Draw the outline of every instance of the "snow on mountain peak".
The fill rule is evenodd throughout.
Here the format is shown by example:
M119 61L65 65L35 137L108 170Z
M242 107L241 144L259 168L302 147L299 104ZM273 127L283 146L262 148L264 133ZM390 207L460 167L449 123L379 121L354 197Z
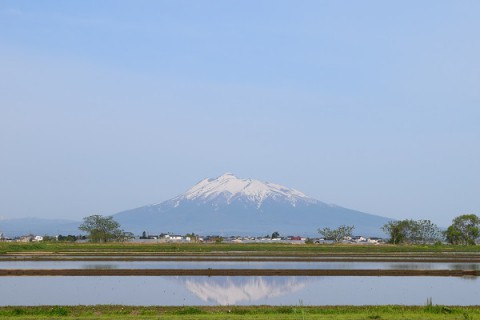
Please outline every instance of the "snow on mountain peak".
M226 173L214 179L205 179L199 182L185 193L174 200L203 200L205 201L212 200L220 196L224 197L229 204L233 199L242 197L255 203L259 208L267 198L274 199L284 199L294 206L297 201L300 200L311 202L316 200L310 198L301 192L281 185L252 179L245 179L237 178L233 173Z

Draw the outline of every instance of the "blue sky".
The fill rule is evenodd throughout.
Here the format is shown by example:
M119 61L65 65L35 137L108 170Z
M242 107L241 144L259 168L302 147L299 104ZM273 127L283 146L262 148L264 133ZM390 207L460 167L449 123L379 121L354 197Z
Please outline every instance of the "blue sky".
M94 1L0 1L0 6L0 172L0 217L11 218L28 216L77 219L94 213L107 214L165 200L182 193L199 180L228 172L294 187L315 198L354 209L395 218L429 219L446 226L456 214L479 213L480 115L480 1Z

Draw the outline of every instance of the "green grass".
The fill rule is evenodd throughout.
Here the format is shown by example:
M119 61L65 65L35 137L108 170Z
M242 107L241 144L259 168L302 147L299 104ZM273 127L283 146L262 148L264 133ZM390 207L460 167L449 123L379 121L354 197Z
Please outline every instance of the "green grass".
M266 244L262 243L237 244L221 243L182 243L174 244L170 243L148 244L120 243L106 243L101 244L89 243L73 243L53 242L31 243L0 242L0 254L29 252L62 253L117 253L121 254L136 253L231 253L237 252L250 253L273 254L289 253L296 254L335 253L429 253L456 252L463 252L480 253L480 246L458 246L408 245L345 245L339 244L335 245L295 244L270 243Z
M352 306L338 307L311 307L299 305L295 306L270 307L266 306L236 307L143 307L117 306L69 306L65 307L53 306L31 307L0 307L0 318L5 320L16 319L112 319L176 319L180 320L201 319L256 319L260 320L275 319L331 319L335 320L346 319L393 319L480 319L480 306L470 307L452 307L428 305L424 307L390 306L364 306L356 307Z

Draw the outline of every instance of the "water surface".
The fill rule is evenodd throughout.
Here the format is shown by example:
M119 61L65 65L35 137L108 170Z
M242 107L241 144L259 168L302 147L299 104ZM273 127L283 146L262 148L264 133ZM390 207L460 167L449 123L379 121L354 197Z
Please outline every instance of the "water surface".
M0 277L0 287L2 291L0 305L74 305L119 304L144 306L153 305L295 305L301 302L305 305L381 305L385 304L424 305L429 297L435 304L458 305L475 305L479 304L480 288L480 281L476 278L436 277L254 277L134 277Z
M206 269L210 268L215 269L389 269L410 270L414 269L421 270L479 270L480 264L472 263L436 263L414 262L298 262L294 261L290 262L247 261L243 262L233 261L0 261L0 269Z

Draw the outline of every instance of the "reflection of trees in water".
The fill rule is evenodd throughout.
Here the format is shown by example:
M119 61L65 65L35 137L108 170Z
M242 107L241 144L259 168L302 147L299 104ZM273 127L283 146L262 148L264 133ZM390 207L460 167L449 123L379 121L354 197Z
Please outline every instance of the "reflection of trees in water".
M477 264L471 263L473 264L467 264L463 263L465 264L453 264L452 267L455 270L479 270L479 265Z
M205 302L216 303L222 305L233 305L242 302L253 302L274 297L282 296L303 289L311 279L307 277L252 277L240 276L238 277L179 277L178 280L184 284L186 288Z
M467 280L471 280L475 281L478 280L478 277L474 276L463 276L462 279Z
M390 269L407 270L428 270L433 269L432 265L431 264L421 263L395 263L391 265Z
M420 263L395 263L391 264L390 269L407 270L430 270L435 269L435 263L426 263L422 262ZM480 265L473 263L458 263L456 264L448 264L448 266L442 265L441 269L458 270L480 270Z
M453 264L453 269L458 270L478 270L480 269L479 264L475 264L471 263L473 264ZM465 276L461 278L467 280L471 280L475 281L478 280L478 277L474 276Z

